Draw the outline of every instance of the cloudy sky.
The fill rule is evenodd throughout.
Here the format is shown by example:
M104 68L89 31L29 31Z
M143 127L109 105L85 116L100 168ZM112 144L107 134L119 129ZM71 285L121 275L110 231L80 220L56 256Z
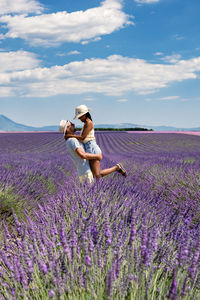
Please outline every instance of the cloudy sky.
M84 104L92 108L91 114L96 124L110 123L132 123L140 125L169 125L179 127L200 127L200 0L107 0L103 1L93 0L44 0L0 0L0 113L10 118L16 122L34 126L55 125L59 123L60 119L72 119L74 115L74 110L77 105Z

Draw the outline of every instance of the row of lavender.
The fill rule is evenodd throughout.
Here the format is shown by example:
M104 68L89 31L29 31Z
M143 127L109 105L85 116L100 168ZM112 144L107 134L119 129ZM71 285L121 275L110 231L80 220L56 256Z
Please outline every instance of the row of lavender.
M123 161L129 172L126 180L118 174L105 178L92 186L82 185L77 182L75 169L65 151L65 144L60 134L0 134L0 198L3 233L0 244L0 299L162 299L168 297L172 299L198 299L200 286L199 259L200 251L199 220L200 178L199 137L170 134L142 135L122 133L98 133L97 139L104 153L102 167L107 167L118 161ZM13 207L16 214L10 215Z

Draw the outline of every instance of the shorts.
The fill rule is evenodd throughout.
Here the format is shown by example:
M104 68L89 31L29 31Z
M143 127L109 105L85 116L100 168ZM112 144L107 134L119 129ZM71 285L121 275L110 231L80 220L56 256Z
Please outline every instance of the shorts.
M93 141L88 141L88 142L84 144L85 151L88 153L95 154L101 154L102 152L100 148L97 144L95 140L91 140Z
M93 175L91 171L90 171L84 175L80 176L79 177L80 182L83 183L87 181L89 183L93 183L94 179Z

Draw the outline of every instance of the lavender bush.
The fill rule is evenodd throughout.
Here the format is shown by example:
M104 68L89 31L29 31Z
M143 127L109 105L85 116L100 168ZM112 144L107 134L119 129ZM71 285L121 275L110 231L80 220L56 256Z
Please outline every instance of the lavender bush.
M64 142L60 134L52 133L19 134L0 134L0 195L2 234L0 241L0 299L200 299L200 237L199 232L200 192L200 161L199 157L200 137L177 134L135 134L108 132L97 134L97 140L104 153L102 167L107 167L122 160L128 171L128 176L125 180L121 175L116 173L101 180L93 185L80 184L76 177L76 171L66 152Z

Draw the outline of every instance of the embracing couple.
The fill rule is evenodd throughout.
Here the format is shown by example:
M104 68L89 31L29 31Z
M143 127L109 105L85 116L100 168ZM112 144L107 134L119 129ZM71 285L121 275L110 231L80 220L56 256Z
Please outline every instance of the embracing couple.
M90 113L89 114L90 109L84 105L79 105L75 110L75 115L74 119L78 118L80 120L84 123L84 125L81 131L80 135L75 135L75 126L72 122L64 120L60 121L59 131L63 133L66 141L67 150L77 169L78 174L80 182L88 181L90 183L99 178L110 174L114 172L119 172L122 176L126 177L127 173L121 163L116 164L110 168L104 169L102 170L100 166L100 162L102 159L102 152L96 142L94 134L94 125Z

